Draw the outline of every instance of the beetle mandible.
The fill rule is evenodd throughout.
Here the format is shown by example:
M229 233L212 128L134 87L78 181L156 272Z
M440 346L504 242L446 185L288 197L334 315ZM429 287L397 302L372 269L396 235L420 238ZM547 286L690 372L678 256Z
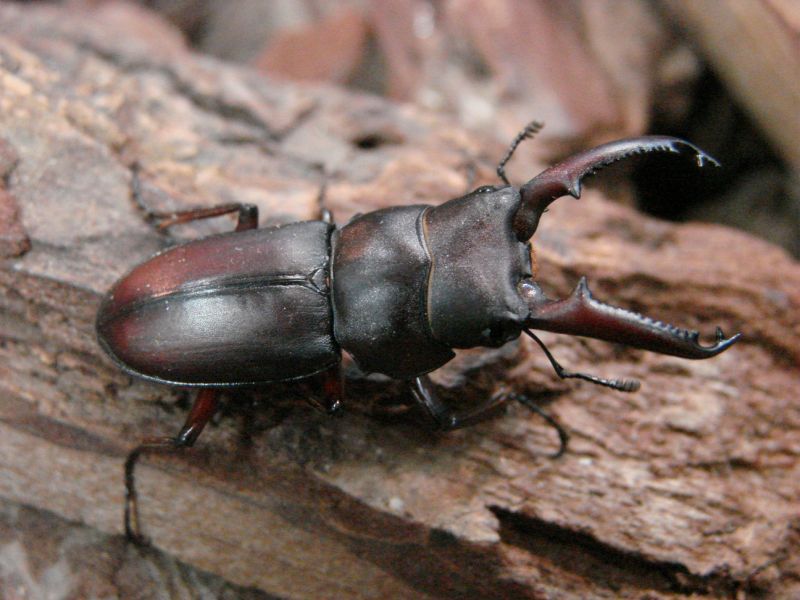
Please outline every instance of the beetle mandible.
M516 188L509 184L504 169L519 144L542 127L534 121L515 138L496 170L504 185L486 186L437 206L421 205L392 207L357 216L338 229L324 208L320 219L260 229L255 205L232 204L155 216L163 227L238 211L236 232L207 237L171 248L141 264L116 283L100 305L96 325L99 343L125 372L159 383L200 388L184 426L175 437L147 441L133 450L126 461L126 535L139 541L133 471L142 452L191 446L215 412L221 389L322 375L325 395L319 404L330 413L337 411L343 402L341 351L346 350L364 371L381 373L408 382L413 396L443 431L475 424L508 399L519 400L558 429L563 453L567 442L566 431L521 394L497 394L472 409L455 410L438 399L427 375L454 358L453 348L498 347L525 333L540 346L560 378L574 377L629 393L639 388L638 381L608 379L564 370L532 330L536 329L600 339L689 359L707 359L729 348L741 335L726 338L718 327L714 344L702 346L697 332L680 329L601 302L592 296L583 277L568 299L548 299L533 277L530 241L547 206L563 195L580 196L583 179L601 168L635 154L660 152L692 154L698 167L717 162L694 145L674 137L648 136L615 141L574 155Z

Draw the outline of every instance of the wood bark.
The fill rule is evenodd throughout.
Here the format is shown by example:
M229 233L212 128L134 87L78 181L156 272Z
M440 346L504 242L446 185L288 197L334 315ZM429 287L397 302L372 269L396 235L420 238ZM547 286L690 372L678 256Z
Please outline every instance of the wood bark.
M0 536L3 546L0 562L3 570L0 580L0 596L6 599L29 598L33 599L54 598L74 600L90 598L133 598L144 600L213 598L220 600L269 600L277 597L255 589L236 586L221 578L183 564L168 555L153 548L140 548L128 543L121 536L104 533L90 527L65 520L52 513L0 499Z
M440 392L449 402L469 404L503 386L527 393L549 409L573 433L570 451L552 461L553 432L522 406L509 406L504 415L468 430L435 435L416 411L393 415L409 398L401 384L349 373L347 415L335 420L316 413L301 401L313 384L283 385L230 395L222 415L190 452L144 459L138 471L142 520L163 564L176 559L239 584L286 598L553 597L721 597L750 592L787 597L800 593L798 494L800 490L800 368L800 265L771 245L717 226L668 224L647 218L588 191L579 203L565 198L552 207L535 239L540 280L551 295L564 295L586 273L597 296L683 326L745 332L742 343L711 361L693 362L637 352L598 342L546 335L554 354L573 369L643 380L643 389L634 396L556 379L542 354L525 340L496 351L467 351L433 376ZM122 533L122 459L140 437L175 434L185 417L189 394L133 380L116 369L95 342L92 322L102 294L126 271L169 243L231 228L231 221L186 226L164 237L148 226L132 197L132 166L140 166L143 200L156 211L242 200L260 205L263 225L313 217L323 170L328 173L327 202L340 224L356 213L404 203L440 202L490 179L494 160L504 150L424 112L333 88L290 86L190 52L172 31L141 9L111 2L89 15L53 6L0 5L0 137L3 141L5 191L18 209L4 214L15 241L0 269L0 497L109 534ZM17 543L36 565L28 579L46 578L50 544ZM34 521L5 517L0 523L4 544ZM67 564L66 588L88 576ZM98 537L114 553L125 547L118 536ZM55 525L28 539L51 540L62 525Z

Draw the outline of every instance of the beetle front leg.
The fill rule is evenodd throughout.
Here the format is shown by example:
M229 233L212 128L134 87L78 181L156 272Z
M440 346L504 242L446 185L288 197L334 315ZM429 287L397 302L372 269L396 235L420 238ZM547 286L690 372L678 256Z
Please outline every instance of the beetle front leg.
M446 405L436 394L430 379L427 374L413 379L410 383L412 394L417 402L424 408L436 423L438 428L443 431L448 431L476 424L485 420L492 416L498 408L510 400L518 401L532 411L540 416L551 426L556 430L559 436L560 447L551 457L556 458L562 455L566 449L569 437L565 429L550 415L545 412L526 396L520 394L505 392L496 393L483 402L474 407L459 411L453 409Z
M238 212L237 224L234 231L242 231L258 228L258 206L245 203L228 203L215 206L190 209L172 212L155 212L142 200L142 190L140 172L140 166L136 162L132 167L132 175L131 184L132 196L134 200L144 213L147 221L152 224L160 231L177 224L182 224L197 220L212 218Z
M148 542L140 532L138 513L137 496L135 486L135 467L141 455L145 453L156 452L164 453L177 451L182 448L191 447L195 442L204 428L216 412L218 406L219 390L206 388L200 390L182 428L175 437L157 438L146 440L129 453L125 462L125 488L126 492L125 501L124 523L126 539L145 546Z

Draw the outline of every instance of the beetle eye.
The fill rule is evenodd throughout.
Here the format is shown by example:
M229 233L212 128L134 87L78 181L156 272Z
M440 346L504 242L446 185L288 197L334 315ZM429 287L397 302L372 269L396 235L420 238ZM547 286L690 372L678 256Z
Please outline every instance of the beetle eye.
M478 194L487 193L495 191L497 188L497 186L491 185L484 185L486 186L481 186L477 188L473 191L473 193Z

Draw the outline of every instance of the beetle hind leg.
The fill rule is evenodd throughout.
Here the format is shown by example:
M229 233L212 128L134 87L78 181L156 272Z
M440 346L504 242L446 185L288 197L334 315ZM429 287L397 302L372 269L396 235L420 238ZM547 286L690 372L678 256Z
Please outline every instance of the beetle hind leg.
M236 203L230 203L204 208L198 208L168 213L147 213L148 220L155 223L155 227L159 230L163 230L174 225L186 223L197 220L206 219L233 213L238 213L235 231L241 231L257 229L258 223L258 207L252 204Z
M174 225L187 223L192 221L216 217L238 212L235 231L242 231L258 228L258 207L252 204L242 203L229 203L208 207L203 207L171 212L158 212L151 209L143 199L142 185L140 172L142 167L136 162L131 168L132 172L131 179L131 192L133 199L143 212L147 222L153 225L157 230L162 231Z
M505 392L496 393L483 402L474 407L464 410L455 410L446 405L436 394L429 377L423 376L413 379L410 383L412 393L415 399L428 413L433 418L439 430L448 431L473 425L483 421L494 415L498 408L510 400L516 400L541 417L558 432L560 447L551 457L556 458L560 457L566 450L569 438L568 433L552 416L548 414L526 396L520 394Z
M141 455L154 452L163 453L174 452L193 445L207 424L215 413L218 405L219 390L206 388L199 391L191 410L182 428L175 437L154 438L146 440L132 450L127 456L124 467L125 477L125 501L124 522L125 534L127 539L140 545L147 545L148 541L140 532L138 512L137 496L135 482L135 467Z
M320 374L321 388L321 397L312 396L308 398L308 403L315 408L324 412L329 415L335 415L340 413L343 405L344 397L344 377L341 360L330 366Z

